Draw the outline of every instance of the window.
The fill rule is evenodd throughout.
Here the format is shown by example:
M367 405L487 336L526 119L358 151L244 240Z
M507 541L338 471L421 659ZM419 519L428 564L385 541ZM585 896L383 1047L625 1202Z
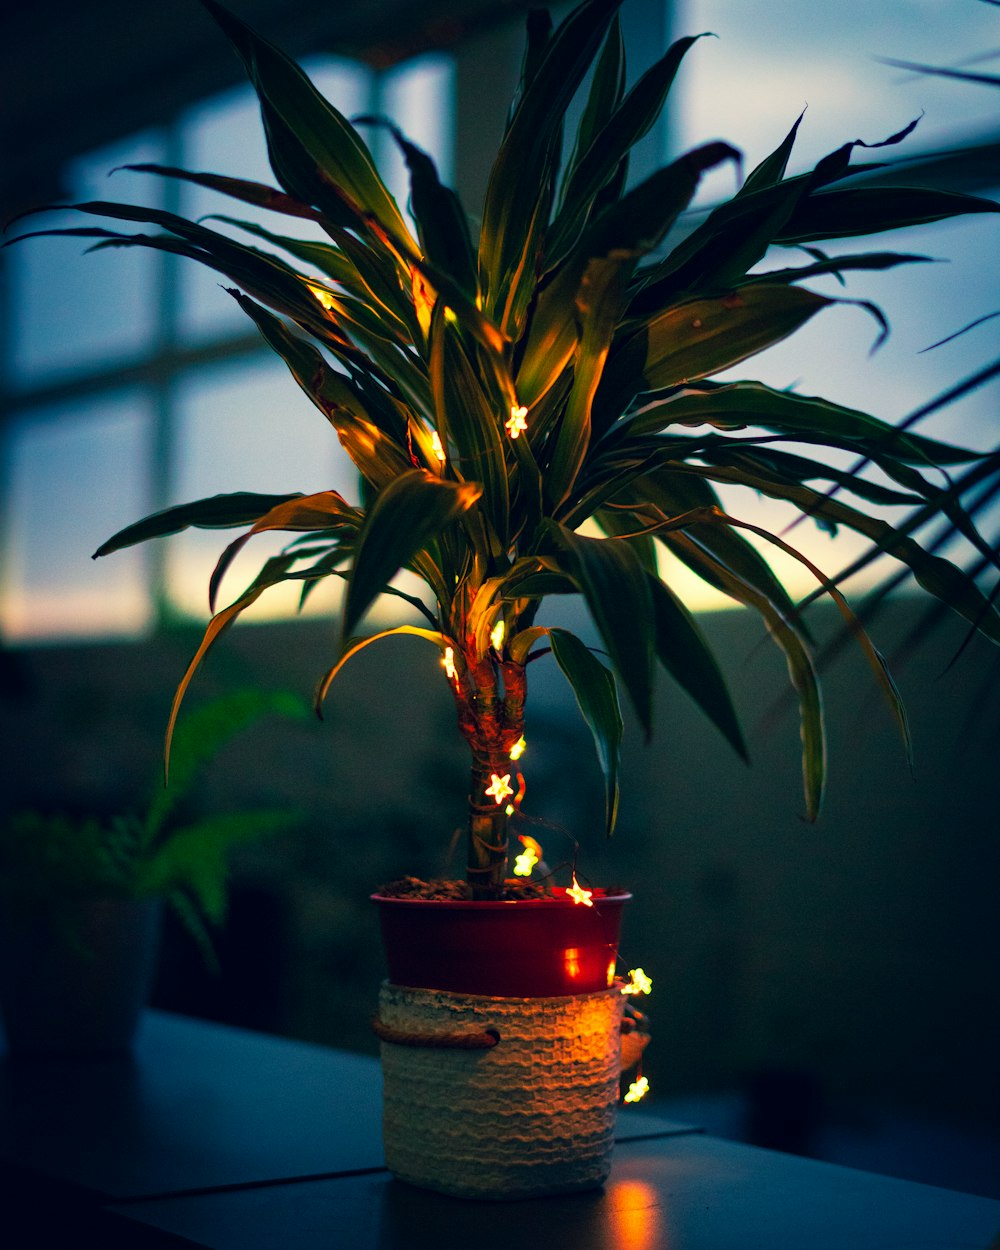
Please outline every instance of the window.
M996 134L997 91L891 67L883 59L978 69L986 50L1000 46L1000 15L995 7L969 2L942 6L926 0L884 0L879 4L804 5L798 0L773 0L767 5L733 4L726 0L683 0L675 10L676 35L709 31L718 37L701 39L688 54L678 82L673 145L678 152L719 137L732 142L744 152L744 175L776 147L805 108L789 173L803 172L847 140L881 141L920 116L917 131L898 147L856 152L855 163L902 159L982 141ZM826 310L790 339L731 372L732 377L757 377L776 387L825 396L895 423L997 357L998 319L930 352L932 345L1000 307L996 266L998 218L979 215L864 239L826 246L828 253L880 250L923 255L947 262L906 265L884 273L851 273L844 288L832 277L808 283L824 295L876 302L888 316L893 330L883 348L869 355L878 327L857 306ZM996 381L941 411L920 426L920 432L986 449L995 443ZM839 534L836 548L815 527L803 525L790 537L831 576L844 567L853 536ZM700 196L703 205L735 189L735 172L729 167L707 176ZM800 594L811 591L810 575L770 551L767 558L781 567ZM782 505L762 501L753 519L782 532ZM806 253L777 248L761 270L809 262ZM698 604L723 606L723 599L698 587Z
M329 428L222 287L226 279L196 264L140 247L86 251L93 240L34 239L6 252L6 296L10 325L0 396L4 402L1 632L8 641L95 636L135 636L155 624L161 612L205 618L207 576L221 548L220 533L193 531L92 562L90 553L117 529L161 507L231 490L274 492L333 488L354 497L354 471ZM272 182L255 98L248 86L190 108L165 133L145 135L76 163L67 177L75 199L141 203L198 218L220 213L290 235L309 231L309 224L273 216L205 190L114 167L155 162ZM346 115L385 114L434 155L446 177L451 165L451 64L446 57L428 55L379 75L344 59L324 58L306 66L317 85ZM390 135L375 129L371 144L401 204L408 186ZM23 228L106 226L139 232L145 229L73 214L48 215ZM274 590L255 609L257 617L294 613L298 597ZM269 542L264 537L229 574L228 588L249 580ZM333 587L312 596L311 611L329 607ZM213 221L210 225L247 241L239 226Z

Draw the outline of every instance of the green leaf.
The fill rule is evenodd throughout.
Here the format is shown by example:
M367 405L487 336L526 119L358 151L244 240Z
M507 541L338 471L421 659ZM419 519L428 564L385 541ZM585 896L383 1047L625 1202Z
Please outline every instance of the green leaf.
M482 493L479 484L448 482L422 469L413 469L397 478L383 489L369 507L359 535L344 606L343 633L345 637L350 634L372 602L401 568L409 564L422 547L451 522L474 506Z
M647 133L659 115L685 53L701 36L692 36L676 41L663 57L650 68L631 89L619 107L589 144L578 163L570 170L564 185L561 209L546 238L547 263L551 265L565 253L579 234L599 192L612 177L633 146ZM669 217L669 207L665 206L664 217Z
M564 205L569 181L595 140L620 104L626 88L625 51L620 19L616 13L595 67L578 127L573 151L567 164L560 196L560 206Z
M236 735L264 716L277 715L302 719L307 715L307 706L297 695L281 690L265 690L254 687L233 691L203 705L179 723L173 739L171 779L170 786L157 785L144 821L144 837L147 845L155 842L168 817L189 791L200 770Z
M280 504L300 498L300 494L267 495L244 492L224 494L162 510L126 527L104 542L93 554L95 559L151 538L178 533L190 527L210 529L239 527L253 522Z
M533 262L547 224L548 206L552 191L553 166L565 112L604 38L621 0L590 0L573 11L547 42L544 58L530 82L526 83L493 165L485 199L479 248L481 275L489 311L517 304L518 289L534 287ZM508 326L508 317L500 317L501 325Z
M506 548L508 538L510 506L504 437L500 429L503 415L499 400L485 393L481 373L469 358L457 330L441 310L435 309L431 325L430 381L442 444L450 453L448 467L463 479L473 479L482 483L484 506L494 529Z
M397 127L389 124L389 129L402 152L410 174L411 208L417 223L421 245L428 260L437 268L448 274L466 295L474 299L477 292L476 260L465 213L454 191L442 184L433 161L424 151L406 139Z
M667 586L658 579L650 578L650 588L655 614L655 641L657 657L667 672L691 697L744 761L748 763L748 755L736 711L718 663L695 619Z
M296 560L296 556L285 553L267 560L256 578L238 599L212 617L196 652L177 686L173 698L165 736L164 763L164 778L168 781L172 740L181 705L193 677L205 656L217 640L238 618L240 614L254 603L265 590L283 580L288 570Z
M209 586L209 604L213 611L218 590L225 573L238 553L254 535L267 531L294 531L327 533L345 538L348 543L357 535L363 521L363 513L348 504L336 491L326 491L281 502L256 521L248 531L226 547L213 570Z
M358 378L349 378L331 368L317 349L278 319L246 297L234 291L234 297L256 324L268 345L283 359L298 384L334 427L341 443L354 463L367 480L378 486L384 485L412 467L407 448L407 426L398 413L391 412L388 420L382 413L375 421Z
M736 151L724 143L712 143L693 150L648 178L598 215L588 228L573 255L542 290L531 322L517 378L517 391L526 404L534 404L554 386L572 357L581 335L578 323L582 308L599 307L603 320L620 317L622 300L618 292L619 274L629 274L635 260L656 246L692 198L702 174L723 161L736 158Z
M137 886L139 894L167 895L179 889L193 897L200 912L211 924L220 925L225 921L228 892L227 885L231 852L236 845L275 834L298 821L297 813L277 809L242 812L227 812L207 818L193 826L172 832L150 859L141 866Z
M620 792L619 779L623 725L614 676L573 633L554 627L549 632L552 653L572 688L582 715L592 732L605 781L606 808L605 819L606 835L611 836L616 824Z
M626 338L612 350L597 398L606 421L616 418L639 392L674 386L705 378L735 365L789 336L825 307L835 302L800 287L763 285L751 285L719 298L693 300L672 307Z
M626 541L612 538L590 538L577 534L551 521L547 529L566 554L568 570L576 580L587 606L648 738L652 731L653 644L652 607L647 574L640 559Z
M295 198L318 206L338 224L353 226L368 212L394 233L409 238L406 224L380 177L366 145L344 116L324 98L297 64L215 0L201 1L233 44L259 97L271 164L277 179Z
M180 168L147 163L126 165L123 169L136 172L144 172L185 181L219 192L237 200L286 215L317 221L321 221L321 214L314 208L270 186L248 180L202 172L192 172Z
M775 237L775 243L792 244L865 235L977 213L1000 213L1000 205L994 201L960 193L928 188L894 187L867 188L858 187L824 192L801 201L785 226Z
M805 114L803 110L779 146L757 166L750 173L734 199L743 197L747 195L779 184L785 176L788 161L796 139L799 127Z
M650 418L638 417L632 426L637 434L662 429L672 424L698 425L710 424L729 429L752 425L806 441L875 452L917 465L954 465L976 459L977 453L908 431L902 431L872 415L825 399L774 389L754 380L722 383L704 382L688 386L667 400Z
M673 534L671 545L679 551L685 551L692 567L704 569L702 575L712 584L717 585L737 601L756 610L764 621L772 637L785 654L791 684L798 693L802 744L802 770L807 819L814 821L818 816L822 803L826 774L825 734L820 686L810 649L799 633L794 618L790 619L764 595L749 586L701 549L689 532Z
M315 708L318 714L322 715L322 705L333 681L348 661L368 646L380 640L391 636L406 635L419 637L436 644L444 654L447 647L453 644L451 640L438 631L407 625L401 625L365 637L349 639L345 644L339 659L326 673L319 684L315 698Z

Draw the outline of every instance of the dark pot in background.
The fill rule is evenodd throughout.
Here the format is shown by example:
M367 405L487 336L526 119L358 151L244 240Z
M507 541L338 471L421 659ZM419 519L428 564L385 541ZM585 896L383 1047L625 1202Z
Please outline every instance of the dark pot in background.
M498 997L542 998L591 993L607 989L613 982L623 907L632 896L626 891L593 890L592 907L575 903L560 886L550 898L492 902L453 900L432 900L371 896L378 907L390 982L395 985Z
M161 908L160 899L138 900L107 898L72 903L69 916L74 937L45 919L23 920L0 919L0 1010L10 1052L21 1055L74 1055L119 1053L129 1050L150 991L157 956Z

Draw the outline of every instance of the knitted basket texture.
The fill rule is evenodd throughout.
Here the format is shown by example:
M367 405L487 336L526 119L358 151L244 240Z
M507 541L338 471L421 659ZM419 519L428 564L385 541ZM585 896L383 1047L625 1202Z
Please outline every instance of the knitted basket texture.
M553 998L491 998L384 984L380 990L379 1025L422 1039L497 1031L500 1040L492 1049L468 1049L430 1044L414 1045L382 1041L381 1051L384 1080L384 1139L387 1166L399 1178L423 1187L468 1198L513 1199L598 1187L610 1172L619 1084L622 997L618 986L590 994Z

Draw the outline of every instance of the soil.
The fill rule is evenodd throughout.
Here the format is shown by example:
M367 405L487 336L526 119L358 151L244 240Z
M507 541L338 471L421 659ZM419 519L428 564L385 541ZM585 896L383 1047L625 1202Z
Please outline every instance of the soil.
M377 888L377 893L383 897L421 899L438 901L471 899L471 889L466 881L441 879L426 881L413 877L404 877ZM539 882L509 878L505 881L500 901L523 899L545 898L551 894L551 887Z

